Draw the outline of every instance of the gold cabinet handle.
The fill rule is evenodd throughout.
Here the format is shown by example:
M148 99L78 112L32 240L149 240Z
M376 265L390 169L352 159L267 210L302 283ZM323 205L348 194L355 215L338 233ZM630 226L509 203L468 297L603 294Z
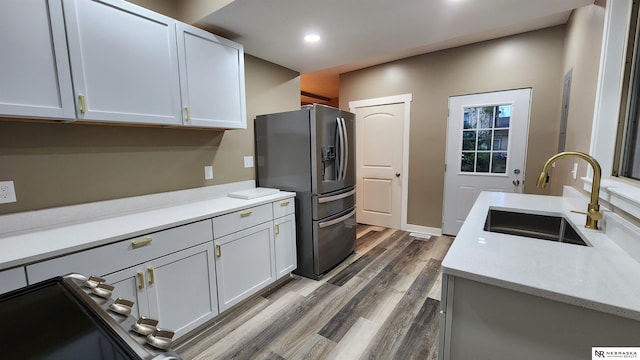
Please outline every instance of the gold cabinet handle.
M215 246L216 250L216 255L217 257L221 257L221 246L220 244L216 244Z
M77 97L79 98L80 108L80 112L84 114L87 110L85 96L81 94Z
M132 241L131 245L133 249L135 249L148 245L152 242L152 239L153 238L149 237L142 240L136 241Z
M285 206L289 205L290 201L283 201L279 204L284 207Z
M142 272L138 272L137 274L138 280L139 285L138 286L139 289L144 289L145 285L144 274Z
M189 107L184 107L185 117L185 121L189 122L190 120L190 112Z
M276 224L275 227L275 235L279 235L279 224Z
M241 213L240 212L240 217L243 218L250 216L252 213L252 211L246 211Z
M147 272L148 270L149 278L149 284L152 285L155 283L154 268L152 267L148 267Z

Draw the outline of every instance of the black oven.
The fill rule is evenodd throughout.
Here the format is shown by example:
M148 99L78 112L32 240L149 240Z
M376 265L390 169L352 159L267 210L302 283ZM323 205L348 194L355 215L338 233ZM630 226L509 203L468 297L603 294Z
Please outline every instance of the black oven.
M179 359L178 355L167 346L157 348L147 343L157 336L167 336L168 331L147 326L148 335L133 330L142 323L148 323L148 319L136 320L125 310L133 304L122 299L115 300L111 299L108 285L76 275L69 275L48 280L0 295L0 341L3 345L3 358L12 359L87 359L104 360L139 359Z

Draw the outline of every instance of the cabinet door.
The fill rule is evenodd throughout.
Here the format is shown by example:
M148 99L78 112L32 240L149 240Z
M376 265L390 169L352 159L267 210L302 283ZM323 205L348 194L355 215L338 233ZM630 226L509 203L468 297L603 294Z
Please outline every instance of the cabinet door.
M295 215L288 215L274 220L275 240L275 258L277 279L278 279L290 273L297 268L297 257Z
M151 261L147 267L147 280L150 304L152 312L159 321L159 326L174 331L177 338L207 321L218 314L213 242L209 242Z
M0 294L1 294L23 287L27 285L24 266L16 268L5 270L0 271Z
M132 315L137 318L141 316L154 317L149 307L147 291L147 282L145 276L145 268L141 265L122 270L103 277L107 284L115 286L112 296L115 299L119 297L135 302L132 311Z
M244 71L244 55L242 46L226 39L221 38L203 30L185 24L177 23L180 81L184 120L184 124L202 127L213 127L230 129L239 128L246 129L246 121Z
M74 89L77 103L79 119L115 122L166 124L174 125L181 124L179 84L175 35L175 20L123 1L105 0L64 0L64 11Z
M0 47L1 51L0 82L0 115L11 116L68 119L75 119L75 113L62 10L61 0L33 0L31 1L1 1L0 6Z
M216 250L215 262L217 279L219 308L223 311L258 291L271 282L275 281L274 244L272 221L249 228L215 240Z

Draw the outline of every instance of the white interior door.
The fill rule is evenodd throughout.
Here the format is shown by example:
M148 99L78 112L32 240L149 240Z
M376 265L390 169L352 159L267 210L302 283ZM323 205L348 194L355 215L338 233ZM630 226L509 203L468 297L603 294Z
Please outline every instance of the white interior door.
M443 210L443 233L453 235L457 234L469 211L481 191L494 191L518 193L522 192L524 175L529 120L531 89L515 90L449 97L449 118L448 122L444 201Z
M405 103L396 103L356 108L356 160L357 166L356 175L357 179L356 214L357 222L362 223L399 229L401 228L403 176L404 176L403 161L403 135L405 116Z

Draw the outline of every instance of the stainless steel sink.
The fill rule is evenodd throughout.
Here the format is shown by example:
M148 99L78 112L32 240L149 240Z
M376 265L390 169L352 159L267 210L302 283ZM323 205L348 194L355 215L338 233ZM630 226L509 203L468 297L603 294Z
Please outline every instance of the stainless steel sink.
M485 231L501 233L545 240L554 241L577 245L590 246L582 238L578 232L574 229L571 223L561 216L545 215L518 212L493 209L489 209L484 228Z

